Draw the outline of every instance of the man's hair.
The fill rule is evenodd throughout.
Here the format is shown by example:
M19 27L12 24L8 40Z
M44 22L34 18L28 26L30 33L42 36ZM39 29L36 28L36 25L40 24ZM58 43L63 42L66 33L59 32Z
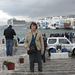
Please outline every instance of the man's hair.
M12 25L9 25L10 28L12 28Z
M37 24L34 22L33 21L30 25L30 30L32 25L36 26L36 30L37 28Z

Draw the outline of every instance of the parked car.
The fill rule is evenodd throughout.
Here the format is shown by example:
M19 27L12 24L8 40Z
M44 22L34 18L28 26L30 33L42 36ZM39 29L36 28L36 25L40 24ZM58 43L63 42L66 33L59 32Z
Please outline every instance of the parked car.
M68 51L72 53L73 54L75 54L75 43L71 43L66 37L50 37L48 38L47 39L47 45L46 49L50 52L52 49L56 49L57 44L58 45L61 45L61 49L62 49L66 48L67 50Z
M23 38L23 39L19 41L19 44L24 44L25 38Z

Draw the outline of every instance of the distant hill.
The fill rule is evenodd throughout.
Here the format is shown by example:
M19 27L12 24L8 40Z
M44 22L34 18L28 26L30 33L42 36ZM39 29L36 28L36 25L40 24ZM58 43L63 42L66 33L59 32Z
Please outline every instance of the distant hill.
M30 25L32 23L30 22L25 22L25 25Z
M75 18L75 15L70 15L67 17L69 17L72 18L70 17Z

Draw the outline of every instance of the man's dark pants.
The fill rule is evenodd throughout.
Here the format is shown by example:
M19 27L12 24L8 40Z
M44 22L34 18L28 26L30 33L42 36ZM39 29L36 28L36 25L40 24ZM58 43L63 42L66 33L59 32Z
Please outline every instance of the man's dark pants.
M14 41L9 39L7 40L6 41L6 51L7 57L8 55L12 56L13 49Z

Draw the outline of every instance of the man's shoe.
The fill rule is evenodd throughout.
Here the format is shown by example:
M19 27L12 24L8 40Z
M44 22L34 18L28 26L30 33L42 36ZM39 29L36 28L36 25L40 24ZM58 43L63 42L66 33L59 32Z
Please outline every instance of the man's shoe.
M39 72L42 72L42 70L39 70Z

